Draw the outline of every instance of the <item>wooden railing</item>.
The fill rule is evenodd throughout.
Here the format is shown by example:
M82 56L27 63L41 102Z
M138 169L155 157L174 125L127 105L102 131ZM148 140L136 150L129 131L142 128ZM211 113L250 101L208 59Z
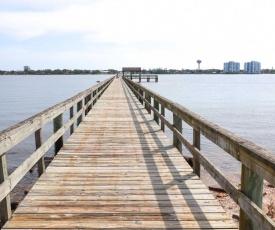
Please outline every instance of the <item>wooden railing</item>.
M83 92L40 113L1 132L0 133L0 198L1 224L3 225L11 216L11 212L10 193L12 190L33 166L37 163L39 176L45 171L44 155L54 144L55 148L55 154L60 150L63 145L63 136L66 130L70 129L70 135L74 132L75 121L77 126L81 123L83 116L87 114L90 111L97 100L107 88L114 78L112 77ZM13 147L34 133L36 149L11 175L8 175L6 157L6 152ZM42 127L52 121L53 123L54 134L44 142L42 140ZM70 120L65 124L63 124L63 116L64 112L70 110ZM76 109L76 114L73 113Z
M150 82L151 78L153 80L155 80L155 82L158 82L158 75L150 74L144 74L140 75L138 74L134 74L132 75L124 75L124 77L132 80L135 79L139 79L139 82L141 82L141 79L145 79L148 81L146 82Z
M202 165L208 172L240 207L240 219L239 228L242 230L262 229L275 230L275 224L262 210L263 188L263 180L267 181L275 187L275 155L260 147L228 131L190 111L180 105L169 100L148 89L143 86L123 77L123 79L136 96L149 112L153 111L154 120L160 124L162 131L166 125L173 133L173 143L182 153L182 143L193 156L193 171L200 177L200 165ZM239 189L214 165L200 152L200 140L201 134L242 163L241 182L241 189ZM182 120L193 128L193 143L189 142L182 133ZM165 109L170 110L173 114L173 125L165 118ZM153 97L153 102L150 101Z

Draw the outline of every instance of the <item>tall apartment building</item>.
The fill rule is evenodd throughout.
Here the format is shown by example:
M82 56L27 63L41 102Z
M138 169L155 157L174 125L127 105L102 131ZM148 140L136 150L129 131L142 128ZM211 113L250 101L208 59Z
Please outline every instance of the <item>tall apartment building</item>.
M24 71L26 72L30 70L30 67L28 66L24 66Z
M260 62L252 61L250 62L248 62L244 63L244 73L253 74L260 74L261 72L261 64Z
M240 71L240 63L231 61L227 62L229 63L224 63L224 67L223 72L226 73L239 73Z

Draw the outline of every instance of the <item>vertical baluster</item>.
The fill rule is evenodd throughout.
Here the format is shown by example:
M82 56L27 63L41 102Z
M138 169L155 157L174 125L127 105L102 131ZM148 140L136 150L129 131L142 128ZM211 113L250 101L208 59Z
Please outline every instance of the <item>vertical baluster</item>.
M91 103L88 107L88 112L90 112L92 108L92 104ZM88 97L88 102L90 102L92 97L92 95L90 93Z
M148 92L145 92L145 98L151 105L151 97ZM145 103L145 109L149 112L147 113L151 114L151 110L150 106Z
M35 141L36 149L40 148L42 144L42 129L40 129L35 132ZM38 173L39 177L43 174L45 170L45 167L44 154L37 163L38 167Z
M263 190L263 179L244 165L242 165L241 182L241 191L249 198L259 207L262 208ZM259 229L247 215L244 211L240 210L240 218L239 229L242 230L257 230Z
M53 122L54 128L54 133L56 133L63 125L63 114L60 114L60 115L55 118L54 118ZM63 147L64 140L64 136L63 135L56 141L55 146L55 155L57 154L59 150Z
M165 109L164 105L161 105L161 114L164 118L165 116ZM161 129L164 133L165 129L165 125L163 121L161 121Z
M140 88L139 90L140 95L141 93L140 100L141 104L143 105L144 104L142 96L143 97L144 96L143 92Z
M11 213L12 215L11 208L10 196L9 194L0 202L0 207L1 223L2 227L11 217ZM7 164L6 159L6 155L5 153L1 156L0 157L0 184L5 181L8 177Z
M173 124L176 129L181 133L182 133L182 121L177 115L173 114ZM178 149L181 154L182 152L182 144L181 142L173 132L173 145Z
M199 150L200 150L201 146L200 141L200 131L195 129L193 129L193 146ZM198 160L197 160L195 156L193 156L193 172L200 177L200 164Z
M84 106L86 106L89 100L88 101L88 97L87 95L84 99ZM86 108L85 111L85 117L88 113L88 108Z
M74 116L74 107L73 105L70 109L70 118L71 120ZM74 130L74 122L70 127L70 134L73 134Z
M154 98L154 107L158 112L159 110L159 104ZM155 112L154 114L154 120L155 120L158 125L159 123L159 118L157 114Z
M79 112L83 107L83 100L80 100L77 104L77 112ZM77 126L79 126L79 125L82 121L83 114L81 114L77 119Z
M93 100L93 105L95 105L96 101L96 99L94 98L96 94L96 91L93 91L92 96L93 94L94 102Z

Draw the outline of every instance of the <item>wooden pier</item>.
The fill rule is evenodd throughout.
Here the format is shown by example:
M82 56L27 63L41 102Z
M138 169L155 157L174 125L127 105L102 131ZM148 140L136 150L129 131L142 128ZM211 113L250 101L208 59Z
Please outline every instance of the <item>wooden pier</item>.
M210 168L205 160L198 155L200 147L199 140L200 133L197 128L194 137L194 145L189 147L195 155L194 163L195 169L191 168L181 155L181 142L187 145L181 137L181 121L182 117L180 111L174 117L174 126L165 119L165 104L160 104L162 99L155 94L154 105L149 104L153 95L145 88L131 81L112 78L101 83L97 86L34 117L12 128L0 133L1 162L1 183L0 190L2 222L6 222L3 229L97 229L101 228L130 229L237 229L236 224L230 219L214 197L199 178L199 165ZM5 152L32 132L36 134L37 149L26 163L9 176L6 172ZM11 216L9 205L9 193L23 176L38 161L41 176L31 190ZM252 206L247 205L247 197L233 190L223 176L212 169L218 180L222 180L227 190L237 196L244 211L248 216L255 215L256 226L264 226L260 229L273 229L275 223L261 212L259 208L250 202ZM49 119L49 113L59 126L52 137L43 143L39 135L41 128ZM43 155L54 142L59 151L45 171L43 164ZM68 108L71 112L71 120L64 125L61 118L63 113ZM163 131L165 126L174 130L174 139L172 143ZM62 139L65 130L70 128L72 134L64 145ZM267 180L272 173L273 158L267 163L268 167ZM73 105L77 106L77 114L74 114ZM174 110L174 105L170 104L170 109ZM188 120L196 125L196 120ZM242 225L241 229L249 229ZM248 226L251 220L246 220ZM77 121L77 128L73 123ZM206 130L206 125L202 131ZM16 133L21 130L21 134Z

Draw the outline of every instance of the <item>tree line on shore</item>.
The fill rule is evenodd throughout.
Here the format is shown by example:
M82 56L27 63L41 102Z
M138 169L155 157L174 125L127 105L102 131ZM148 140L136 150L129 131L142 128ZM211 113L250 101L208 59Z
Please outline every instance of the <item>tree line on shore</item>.
M121 71L113 69L101 70L84 70L76 69L72 70L66 69L56 69L52 70L50 69L46 69L44 70L37 70L17 71L13 70L9 71L0 70L0 75L72 75L103 74L117 74L121 72ZM142 69L142 74L199 74L223 74L223 70L217 69L205 69L201 70L183 69L179 70L175 69L159 68L154 68L152 69ZM275 70L273 69L262 69L261 73L266 74L275 74ZM245 73L241 70L238 74L242 74Z

